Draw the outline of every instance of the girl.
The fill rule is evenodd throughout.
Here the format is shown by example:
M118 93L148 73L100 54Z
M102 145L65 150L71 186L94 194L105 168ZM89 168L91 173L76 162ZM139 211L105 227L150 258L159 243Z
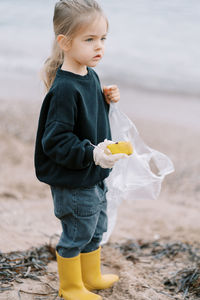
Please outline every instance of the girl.
M62 234L56 247L56 251L60 284L59 295L65 299L74 300L101 299L101 297L89 291L93 289L104 289L110 287L118 280L118 276L112 274L102 275L100 269L100 244L103 233L107 230L106 199L107 189L104 182L115 162L125 156L124 154L109 155L109 150L105 151L108 144L112 143L108 115L110 101L118 102L120 96L117 86L111 86L104 89L104 93L102 93L98 76L92 68L96 66L104 54L104 43L108 29L108 22L97 2L93 0L62 0L55 4L54 19L55 40L51 57L45 63L44 71L47 93L41 109L35 147L35 164L36 174L39 180L50 185L53 198L55 215L60 219L62 227Z

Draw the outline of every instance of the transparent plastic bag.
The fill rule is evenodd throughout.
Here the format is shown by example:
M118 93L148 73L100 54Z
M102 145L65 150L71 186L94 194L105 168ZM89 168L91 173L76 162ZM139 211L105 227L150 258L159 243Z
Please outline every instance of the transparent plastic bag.
M173 172L174 168L173 164L169 158L164 154L149 147L142 140L133 122L123 113L119 110L117 104L111 104L109 116L112 138L113 141L131 141L134 153L127 158L119 160L115 165L106 181L108 188L107 196L108 206L107 210L108 218L108 231L104 234L102 243L106 243L115 226L118 207L122 200L157 199L161 189L161 185L165 176Z

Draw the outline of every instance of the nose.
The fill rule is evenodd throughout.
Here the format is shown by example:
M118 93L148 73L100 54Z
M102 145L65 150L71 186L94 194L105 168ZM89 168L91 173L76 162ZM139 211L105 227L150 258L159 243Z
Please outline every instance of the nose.
M103 47L103 41L101 40L97 40L95 44L95 50L101 50Z

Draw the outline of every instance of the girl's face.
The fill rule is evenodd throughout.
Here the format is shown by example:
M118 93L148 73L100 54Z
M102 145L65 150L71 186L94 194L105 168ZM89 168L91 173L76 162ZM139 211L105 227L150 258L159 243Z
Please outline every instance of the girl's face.
M71 66L73 65L76 70L83 70L87 67L95 67L104 55L104 43L106 38L108 26L106 21L103 16L98 16L92 23L82 30L73 38L71 42L70 47L66 53L66 58L68 62Z

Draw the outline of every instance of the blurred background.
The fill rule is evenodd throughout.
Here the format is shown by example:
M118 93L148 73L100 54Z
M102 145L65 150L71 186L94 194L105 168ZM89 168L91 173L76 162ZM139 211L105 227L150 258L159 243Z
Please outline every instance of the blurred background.
M107 43L106 54L98 68L102 76L135 88L166 92L182 93L192 95L200 95L200 41L199 37L200 29L200 2L196 0L157 1L153 0L128 0L124 1L114 0L99 0L105 11L110 23L110 28ZM1 97L10 99L18 97L32 99L38 98L40 92L38 74L43 63L50 53L53 36L52 17L55 0L32 1L20 0L1 0L0 7L1 18L0 25L0 37L1 41L0 52L0 65ZM8 88L12 84L12 89Z

